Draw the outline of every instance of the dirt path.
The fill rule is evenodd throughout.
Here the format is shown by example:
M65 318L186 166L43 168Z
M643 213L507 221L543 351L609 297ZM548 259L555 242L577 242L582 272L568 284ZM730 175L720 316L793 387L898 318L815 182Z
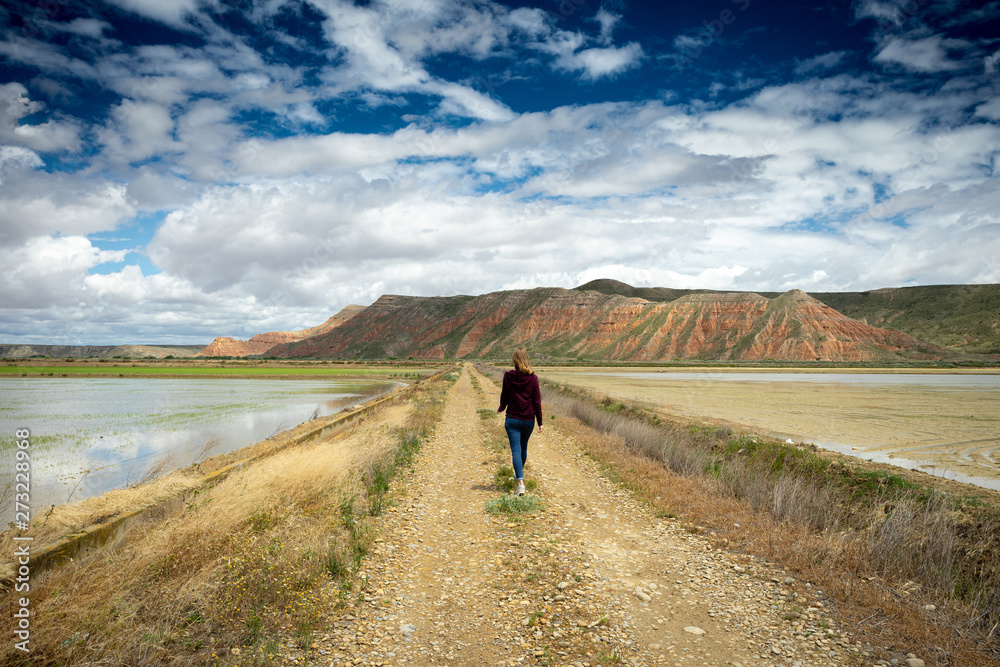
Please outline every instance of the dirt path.
M837 623L824 612L821 592L755 559L713 549L705 539L686 532L676 520L655 517L648 507L608 481L559 426L564 417L548 421L544 433L532 435L526 478L538 480L537 494L546 502L546 510L523 518L493 517L484 510L486 501L502 495L492 483L498 455L487 443L501 432L501 416L480 419L477 408L496 409L498 387L467 366L447 397L443 419L420 456L400 503L386 513L376 547L364 563L365 588L347 609L332 612L326 629L318 633L310 651L309 664L332 665L661 665L824 666L875 663L851 658L863 649L839 637ZM300 653L287 656L288 662L304 661Z

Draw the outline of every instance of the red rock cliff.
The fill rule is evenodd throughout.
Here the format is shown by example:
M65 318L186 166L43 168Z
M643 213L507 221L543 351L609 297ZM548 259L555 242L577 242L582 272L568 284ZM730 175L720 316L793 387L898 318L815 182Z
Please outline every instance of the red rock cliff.
M494 292L486 295L430 298L387 295L339 327L301 341L275 345L268 353L283 356L459 358L507 354L518 346L553 357L619 360L716 359L808 361L885 360L899 358L942 358L948 352L896 331L881 329L851 319L796 289L772 299L751 293L694 293L666 302L654 303L641 298L557 288Z

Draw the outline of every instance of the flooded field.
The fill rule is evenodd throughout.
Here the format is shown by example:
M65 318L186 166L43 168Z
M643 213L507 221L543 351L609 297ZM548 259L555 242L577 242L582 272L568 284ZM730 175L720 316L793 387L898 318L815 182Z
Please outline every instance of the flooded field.
M629 400L661 412L719 423L804 442L865 459L887 463L1000 490L1000 373L974 373L855 371L755 371L668 369L621 372L613 369L585 369L551 369L539 373L548 380L586 387L611 397Z
M28 378L24 379L0 379L0 423L5 433L0 445L0 511L11 516L14 464L12 445L14 429L27 428L31 433L31 502L36 509L83 498L137 482L256 442L312 418L331 414L397 387L396 382L361 380L177 379Z

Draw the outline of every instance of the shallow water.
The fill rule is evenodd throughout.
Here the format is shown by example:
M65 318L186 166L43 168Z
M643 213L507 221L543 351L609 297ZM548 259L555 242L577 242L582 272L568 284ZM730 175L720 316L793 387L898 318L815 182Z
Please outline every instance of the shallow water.
M553 380L589 387L607 395L635 401L655 409L696 419L707 419L798 442L806 442L852 456L912 469L1000 491L1000 373L966 373L742 371L613 371L595 368L545 373Z
M913 452L908 455L916 458L910 458L893 453L888 453L875 450L870 452L858 447L854 447L832 442L827 442L804 439L803 442L814 444L818 447L865 460L892 465L904 468L919 470L935 476L998 491L1000 491L1000 479L996 478L964 473L950 468L936 460L918 458L919 453Z
M325 416L393 389L398 383L360 380L185 379L148 378L17 378L0 380L0 422L4 439L0 440L0 496L14 478L14 430L30 429L31 505L36 509L104 493L251 444L317 416ZM11 490L0 501L3 525L13 519Z

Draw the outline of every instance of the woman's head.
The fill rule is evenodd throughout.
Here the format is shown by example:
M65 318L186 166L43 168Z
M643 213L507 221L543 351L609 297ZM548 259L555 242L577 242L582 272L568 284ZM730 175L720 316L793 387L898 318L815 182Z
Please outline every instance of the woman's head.
M517 371L526 374L533 374L529 357L527 351L523 348L519 348L514 352L512 360Z

